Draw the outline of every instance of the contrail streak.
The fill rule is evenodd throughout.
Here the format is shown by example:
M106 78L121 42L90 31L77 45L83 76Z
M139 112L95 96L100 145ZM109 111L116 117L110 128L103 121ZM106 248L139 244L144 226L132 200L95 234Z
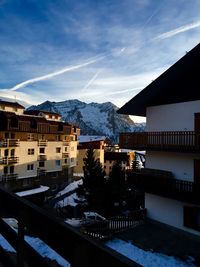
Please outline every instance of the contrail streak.
M84 91L94 82L101 71L102 70L98 70L94 75L84 87L82 90L83 91Z
M192 29L199 27L200 27L200 21L195 22L190 24L188 24L184 26L179 27L175 29L164 33L154 38L153 40L162 40L168 38L169 38L180 33L185 32Z
M13 87L6 89L2 89L5 91L9 90L10 91L15 91L21 88L23 88L30 84L32 84L39 81L46 80L51 78L62 74L66 72L72 71L92 64L97 62L98 61L99 61L106 57L104 56L100 56L102 57L97 57L97 58L84 63L72 66L66 67L62 69L48 74L31 79L25 81L18 84Z

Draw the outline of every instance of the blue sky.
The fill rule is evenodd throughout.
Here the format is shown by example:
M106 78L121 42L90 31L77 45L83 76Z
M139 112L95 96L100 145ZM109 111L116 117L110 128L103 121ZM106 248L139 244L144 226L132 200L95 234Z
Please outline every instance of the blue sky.
M200 0L91 0L0 0L0 95L21 99L33 104L41 103L46 100L55 101L61 101L69 99L77 99L87 102L102 102L111 101L120 107L186 53L199 43L200 29Z

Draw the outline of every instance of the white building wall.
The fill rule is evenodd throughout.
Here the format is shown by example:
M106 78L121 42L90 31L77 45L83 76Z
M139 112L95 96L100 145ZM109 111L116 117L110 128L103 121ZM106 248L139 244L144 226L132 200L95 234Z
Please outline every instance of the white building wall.
M183 223L183 208L185 205L189 205L188 203L184 203L174 200L154 195L146 193L145 194L145 206L147 209L147 217L158 221L189 232L200 236L200 232L191 229L184 226Z
M175 178L183 180L192 181L193 181L194 177L194 159L200 159L200 154L181 153L171 152L151 151L147 151L146 156L146 168L160 169L162 170L171 171L174 175Z
M194 129L194 113L196 113L200 112L200 100L196 100L198 101L192 101L180 103L164 105L148 107L147 110L147 120L146 131L193 131Z
M16 164L15 165L15 173L17 173L19 178L32 177L37 176L38 160L37 162L38 150L38 145L37 141L20 141L20 143L19 147L16 147L15 150L15 156L19 158L19 162ZM27 171L27 166L28 164L32 164L34 165L33 170ZM28 149L34 149L34 154L32 155L28 155Z

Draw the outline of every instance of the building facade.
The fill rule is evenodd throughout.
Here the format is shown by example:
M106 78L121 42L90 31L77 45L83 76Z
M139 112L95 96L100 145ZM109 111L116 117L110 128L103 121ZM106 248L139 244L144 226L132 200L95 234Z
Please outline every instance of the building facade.
M119 162L121 166L122 170L126 171L127 170L131 169L133 160L134 158L134 153L132 152L110 152L106 151L104 155L104 169L106 176L109 176L110 173L114 164L117 162Z
M147 117L146 133L139 133L121 134L121 146L126 148L141 149L146 149L146 164L144 169L138 174L132 174L132 181L136 186L141 187L145 190L145 205L147 209L147 216L151 218L178 228L195 234L200 235L200 90L199 92L200 81L198 70L200 66L200 45L198 45L188 53L125 105L121 108L120 112L124 114L138 115Z
M96 160L100 160L99 161L104 167L104 154L105 142L106 138L103 136L81 136L81 134L78 138L78 146L77 163L74 169L74 177L83 177L84 173L83 174L84 160L86 153L89 148L93 148L94 150L94 156Z
M15 191L33 187L39 184L45 185L49 185L51 189L56 191L62 184L66 184L73 175L73 169L76 164L77 146L77 134L79 134L79 129L67 123L62 122L59 114L52 113L48 112L24 111L24 107L16 103L11 103L3 101L0 101L0 122L1 120L0 129L0 183L4 185L5 187Z

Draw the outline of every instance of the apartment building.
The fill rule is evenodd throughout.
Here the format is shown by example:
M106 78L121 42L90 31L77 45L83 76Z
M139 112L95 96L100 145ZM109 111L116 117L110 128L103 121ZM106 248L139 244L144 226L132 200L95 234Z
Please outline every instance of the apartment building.
M83 177L84 173L83 174L84 160L86 153L89 148L93 148L94 150L94 155L96 160L97 158L102 165L103 167L104 163L104 149L105 145L106 137L102 136L84 136L82 135L78 136L78 149L77 160L77 164L74 169L74 177Z
M121 147L128 148L146 150L146 164L144 169L137 173L132 174L132 182L134 186L137 186L145 190L145 205L147 209L147 217L161 222L198 235L200 234L200 89L200 78L199 74L200 62L200 44L199 44L189 52L155 80L142 91L123 106L118 113L133 115L146 116L147 119L146 132L142 133L125 133L120 135L120 143Z
M0 183L4 185L5 187L15 191L30 188L40 184L50 186L51 189L56 191L61 186L67 183L69 179L73 176L73 169L76 164L77 150L77 135L80 133L78 128L67 123L61 121L61 116L55 113L39 111L25 111L23 106L18 104L4 101L0 101Z
M132 164L134 157L134 153L132 152L110 152L106 151L104 155L104 169L106 176L109 176L110 170L111 172L113 165L116 163L114 162L118 162L120 163L123 170L125 171L129 169L131 169Z

